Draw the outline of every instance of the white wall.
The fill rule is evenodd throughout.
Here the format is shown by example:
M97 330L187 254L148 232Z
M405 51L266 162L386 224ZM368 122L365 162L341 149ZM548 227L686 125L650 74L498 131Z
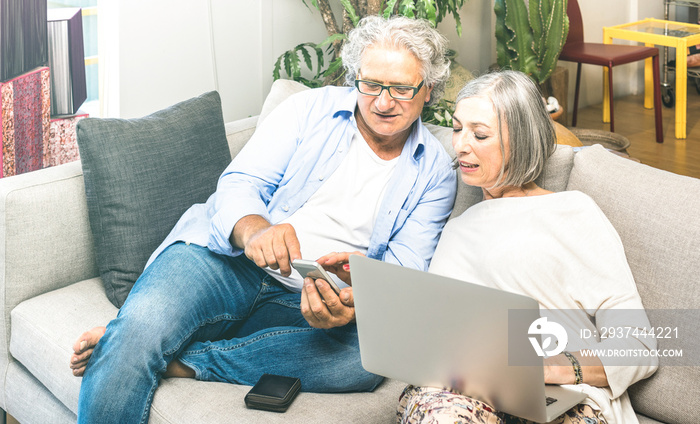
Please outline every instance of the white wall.
M100 48L101 77L104 83L102 116L127 118L141 116L211 90L218 90L222 97L225 121L258 114L272 81L273 62L284 51L301 42L323 40L326 36L325 28L318 14L307 9L300 0L153 0L146 2L135 0L101 0L100 5Z
M273 65L277 58L285 51L303 42L320 42L328 36L324 25L317 11L306 8L300 0L211 0L212 3L219 91L222 95L225 121L259 114L258 113L273 81L272 77Z
M281 53L300 43L308 41L319 42L328 36L318 12L307 8L301 0L151 0L146 2L135 0L100 0L100 39L102 77L105 84L103 116L135 117L144 115L210 90L218 90L222 97L225 122L257 114L272 82L273 63ZM493 0L467 0L461 12L463 35L457 38L453 18L449 17L438 27L451 41L451 47L457 51L459 63L475 73L484 72L495 60L495 40L493 36ZM621 1L599 0L580 0L587 41L602 42L602 27L649 17L663 17L662 1L632 0ZM602 100L602 70L598 67L584 66L580 106L597 103ZM615 92L619 95L642 92L641 66L627 65L615 70ZM570 69L570 98L573 102L576 65L560 63Z
M490 65L495 62L495 39L492 28L492 19L494 21L492 0L466 0L460 15L462 26L462 36L458 37L456 32L454 18L448 15L439 25L438 29L451 41L450 47L457 52L457 62L472 72L476 74L486 71Z
M214 79L208 21L207 0L156 0L145 2L134 0L121 0L114 2L107 0L100 4L113 3L104 7L111 13L100 11L100 24L106 20L106 28L100 27L100 39L117 37L118 41L109 46L108 55L102 56L106 64L102 77L113 84L104 94L108 98L103 115L129 117L140 116L214 88Z

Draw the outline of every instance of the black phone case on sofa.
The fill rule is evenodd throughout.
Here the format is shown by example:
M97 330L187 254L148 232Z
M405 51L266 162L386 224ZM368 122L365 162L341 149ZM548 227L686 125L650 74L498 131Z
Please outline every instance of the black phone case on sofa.
M298 378L288 377L269 374L264 374L248 393L245 397L245 403L248 408L265 410L276 412L285 412L301 389L301 383Z

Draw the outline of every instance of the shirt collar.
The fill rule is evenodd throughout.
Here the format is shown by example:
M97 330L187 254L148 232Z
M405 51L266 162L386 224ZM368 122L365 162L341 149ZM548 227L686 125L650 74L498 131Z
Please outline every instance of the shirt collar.
M402 155L410 152L410 153L414 160L418 161L425 151L425 132L420 130L423 128L421 116L419 116L412 126L411 131L402 151ZM337 111L333 114L336 116L341 113L349 113L353 120L355 120L354 114L357 104L358 92L356 88L352 88L348 93L339 103Z
M338 103L337 109L333 115L336 116L341 113L346 114L350 114L352 117L356 108L358 92L354 87L345 87L350 90L344 95Z
M414 160L418 161L424 153L425 149L425 138L424 140L425 132L421 130L424 128L420 115L414 123L408 138L406 144L409 149L408 151L411 152L412 156Z

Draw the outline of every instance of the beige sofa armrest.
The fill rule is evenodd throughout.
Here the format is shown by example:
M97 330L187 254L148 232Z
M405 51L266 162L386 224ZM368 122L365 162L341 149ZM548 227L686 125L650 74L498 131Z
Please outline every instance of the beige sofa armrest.
M94 257L92 236L89 224L81 164L78 161L0 180L0 270L0 284L6 305L10 302L14 304L43 293L98 275Z
M0 328L0 370L4 371L10 360L8 349L10 334L10 313L15 306L27 299L98 275L93 250L93 243L88 218L81 164L77 161L63 165L0 179L0 303L2 324Z
M92 235L89 222L81 162L77 161L71 163L6 178L0 179L0 309L0 317L3 321L0 327L0 373L4 373L11 359L8 349L10 337L10 312L20 303L41 294L98 276ZM226 123L226 135L232 155L237 154L253 133L258 120L257 116ZM0 407L5 403L0 390Z

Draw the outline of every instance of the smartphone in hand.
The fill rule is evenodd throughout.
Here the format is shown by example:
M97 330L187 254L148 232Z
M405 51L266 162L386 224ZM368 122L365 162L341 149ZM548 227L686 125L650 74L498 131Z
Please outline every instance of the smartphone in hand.
M292 262L292 266L300 273L303 278L310 277L314 279L324 279L338 296L340 294L340 290L335 282L320 264L315 261L301 259L297 259Z

